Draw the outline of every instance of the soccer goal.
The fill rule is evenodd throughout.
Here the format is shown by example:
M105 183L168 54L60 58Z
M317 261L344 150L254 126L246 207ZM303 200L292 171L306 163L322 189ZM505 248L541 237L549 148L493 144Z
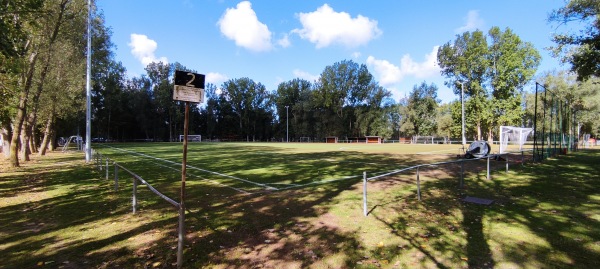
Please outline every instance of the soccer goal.
M311 142L311 138L309 137L300 137L299 139L299 143L300 142L306 143Z
M525 128L510 126L500 126L500 149L499 153L504 153L507 149L508 143L519 145L519 150L522 150L522 146L524 145L527 140L527 137L533 132L533 128Z
M188 142L201 142L202 140L201 135L188 135ZM179 137L179 141L182 142L183 142L184 138L184 135L180 135Z
M434 142L434 136L418 136L418 135L412 137L413 144L433 144Z

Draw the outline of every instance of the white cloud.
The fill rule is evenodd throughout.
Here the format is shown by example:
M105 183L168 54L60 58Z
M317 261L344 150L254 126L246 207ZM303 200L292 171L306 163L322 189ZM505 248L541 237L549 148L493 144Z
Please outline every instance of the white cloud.
M205 75L205 80L207 83L211 83L218 87L224 82L228 80L229 79L226 75L214 72L210 72Z
M437 53L439 46L434 46L431 52L425 55L425 60L422 62L415 62L410 55L407 54L402 57L400 61L400 65L398 66L386 60L375 59L373 56L368 56L366 63L374 68L375 73L379 75L379 81L382 86L392 86L402 81L405 76L412 76L416 78L427 78L439 75L440 69L437 63Z
M353 57L351 58L358 59L362 54L360 52L353 52L351 56Z
M271 39L271 33L266 25L260 22L249 1L242 1L234 8L228 8L219 20L217 24L220 28L221 33L228 38L235 41L236 45L257 52L270 50L272 48Z
M134 56L137 59L146 67L149 63L154 62L159 62L168 63L168 59L166 57L162 57L158 58L154 55L157 48L157 42L149 38L145 35L137 34L134 33L130 35L130 43L127 44L131 48L131 52Z
M298 78L304 79L308 81L313 82L319 79L319 75L313 75L307 72L298 69L294 69L293 72L294 76Z
M455 29L455 33L462 33L468 31L474 31L483 27L484 25L484 21L479 16L479 11L477 10L470 10L467 15L468 16L464 18L465 22L465 25Z
M372 56L367 57L367 65L374 67L374 72L379 75L379 83L384 86L392 85L401 81L403 77L403 75L399 67L398 67L386 60L380 60L376 59Z
M291 43L289 39L289 35L288 34L284 34L284 36L280 39L277 41L278 45L284 48L290 47Z
M354 19L347 12L335 12L329 5L325 4L315 11L307 13L299 13L297 15L303 27L302 29L295 29L291 32L298 34L301 38L306 39L315 44L317 49L337 44L352 48L367 44L371 40L379 36L383 32L377 27L378 21L359 15Z

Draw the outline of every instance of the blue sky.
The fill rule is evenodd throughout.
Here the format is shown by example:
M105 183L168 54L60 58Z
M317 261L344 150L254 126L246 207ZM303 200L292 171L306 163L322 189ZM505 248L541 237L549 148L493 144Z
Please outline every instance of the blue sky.
M347 59L366 65L379 83L392 92L396 101L410 92L414 86L424 81L438 85L438 97L445 103L459 98L445 85L436 62L437 47L455 39L457 34L478 29L487 32L492 26L509 27L524 41L532 43L543 57L537 74L566 68L545 49L552 45L551 36L558 26L547 23L547 16L552 10L564 6L564 0L497 0L411 1L405 0L373 1L345 0L321 1L305 0L249 1L209 0L97 0L97 6L103 10L107 26L112 29L112 40L116 47L116 59L127 68L129 77L145 74L144 67L151 61L179 62L189 68L207 75L207 81L220 86L225 80L247 77L263 84L271 91L276 90L279 83L296 78L315 80L326 66Z

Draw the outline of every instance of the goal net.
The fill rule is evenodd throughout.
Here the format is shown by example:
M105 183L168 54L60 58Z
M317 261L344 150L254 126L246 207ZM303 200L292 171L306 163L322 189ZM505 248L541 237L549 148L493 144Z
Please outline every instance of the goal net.
M413 144L433 144L434 142L434 136L418 136L418 135L412 137Z
M188 135L188 142L201 142L202 140L201 135ZM182 142L183 142L184 138L184 135L180 135L179 137L179 141Z
M506 152L509 143L519 145L519 150L522 150L522 146L524 145L527 140L527 137L533 132L533 128L525 128L510 126L500 126L500 148L499 153L503 153Z
M306 143L311 142L311 138L309 137L300 137L299 139L299 143L300 142Z

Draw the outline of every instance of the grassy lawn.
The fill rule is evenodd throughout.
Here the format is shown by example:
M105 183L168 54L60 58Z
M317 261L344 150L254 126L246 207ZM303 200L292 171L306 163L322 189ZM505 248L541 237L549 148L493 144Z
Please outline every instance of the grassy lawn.
M459 145L439 146L413 148L409 145L279 144L192 143L189 148L186 205L189 211L186 217L186 247L184 257L185 268L547 268L600 268L600 150L584 150L534 164L511 165L509 173L504 172L504 162L493 162L492 180L486 179L485 161L467 164L464 189L458 187L460 166L452 165L422 168L420 172L422 201L416 199L415 170L369 182L368 217L363 216L361 175L364 170L373 175L420 163L455 159ZM138 213L131 214L132 179L121 170L119 174L119 191L114 191L114 170L109 170L110 180L104 180L105 172L84 163L82 153L55 153L45 157L36 157L19 169L8 168L4 161L0 167L0 268L172 268L176 261L177 213L175 208L142 186L138 187ZM100 152L138 174L168 196L178 201L181 161L181 145L164 144L120 144L97 147ZM462 202L465 195L495 200L490 206Z

